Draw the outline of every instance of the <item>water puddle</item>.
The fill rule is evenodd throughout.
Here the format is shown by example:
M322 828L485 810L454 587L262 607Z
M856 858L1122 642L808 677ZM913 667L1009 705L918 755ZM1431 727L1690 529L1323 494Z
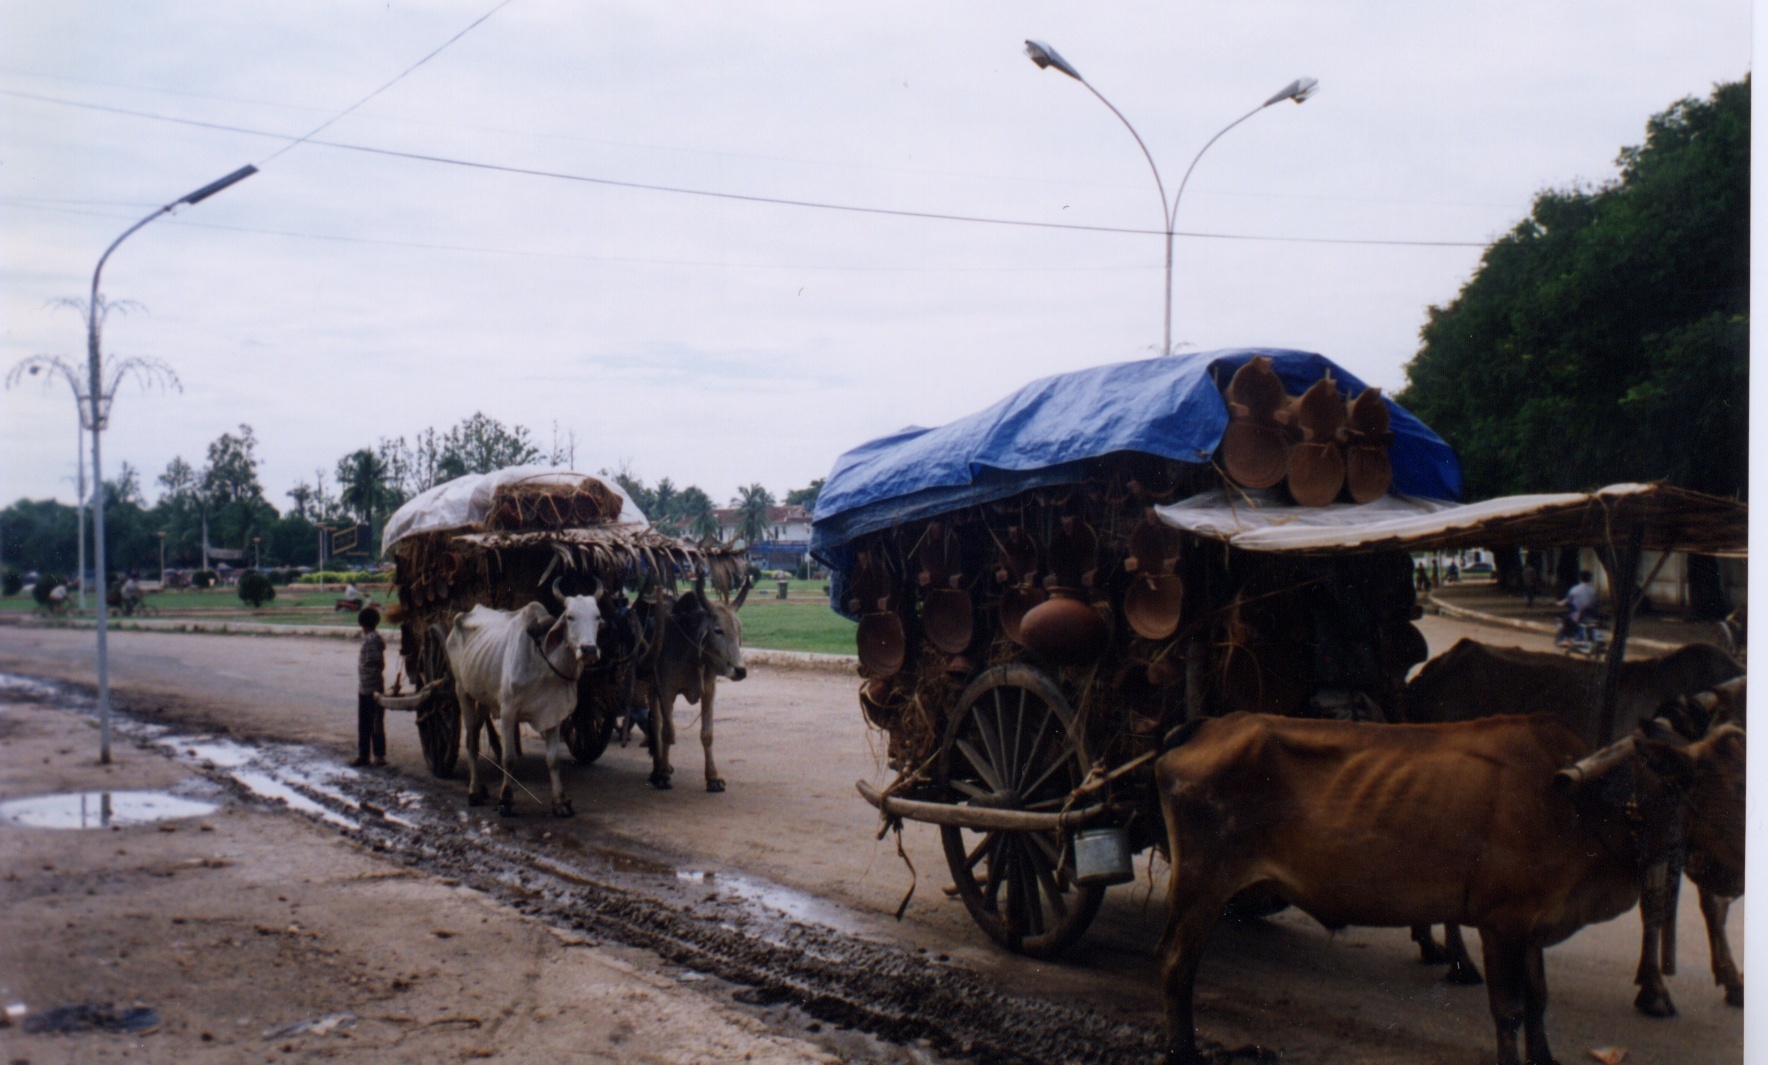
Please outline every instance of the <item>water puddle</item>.
M678 881L706 884L721 892L778 912L794 920L848 930L852 922L841 908L803 892L738 875L707 870L679 869L674 874Z
M131 826L208 815L218 809L215 804L176 796L164 791L135 790L131 791L83 791L35 796L0 802L0 823L36 828L59 829L95 829Z

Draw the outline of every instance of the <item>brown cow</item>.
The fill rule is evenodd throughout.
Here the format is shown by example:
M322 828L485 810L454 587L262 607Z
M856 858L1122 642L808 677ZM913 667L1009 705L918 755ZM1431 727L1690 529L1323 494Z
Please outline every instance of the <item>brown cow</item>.
M1743 1006L1743 981L1730 951L1725 925L1730 905L1744 890L1742 854L1744 827L1741 820L1710 824L1689 823L1686 864L1683 870L1695 884L1709 942L1710 962L1716 985L1724 986L1727 1005ZM1730 724L1741 730L1720 749L1728 760L1717 769L1724 778L1708 786L1735 790L1741 803L1745 771L1743 728L1746 722L1747 677L1738 677L1707 691L1669 701L1658 713L1684 736L1696 740ZM1674 928L1680 878L1670 875L1646 893L1656 905L1641 907L1646 930L1635 982L1641 987L1634 1006L1648 1015L1666 1017L1677 1015L1662 975L1674 973Z
M1384 725L1237 714L1189 723L1156 767L1173 868L1163 958L1170 1062L1197 1063L1193 1008L1194 979L1204 947L1228 900L1247 888L1268 887L1330 928L1455 922L1480 929L1501 1065L1518 1065L1516 1034L1523 1029L1530 1063L1552 1063L1543 1021L1547 999L1542 951L1590 923L1610 919L1637 904L1641 872L1673 847L1682 803L1711 758L1710 741L1678 747L1655 734L1631 738L1573 766L1588 747L1560 722L1546 715L1510 716L1442 725Z
M738 614L751 585L745 581L730 606L706 596L702 581L696 581L692 589L677 599L663 602L662 634L650 683L651 697L648 735L654 765L649 781L657 789L672 788L669 751L675 740L673 708L678 696L701 706L701 740L704 752L706 791L721 792L726 788L713 760L713 715L716 686L719 676L740 682L747 676L741 648L741 624Z
M1403 719L1414 724L1462 721L1498 714L1551 713L1595 747L1609 743L1609 736L1601 735L1597 700L1604 664L1555 654L1487 645L1465 638L1425 664L1404 689ZM1691 644L1659 657L1625 661L1620 666L1614 735L1628 734L1669 700L1705 691L1742 674L1744 668L1712 644ZM1474 985L1481 982L1457 928L1445 928L1444 948L1437 948L1427 926L1412 929L1424 962L1450 964L1449 981ZM1653 914L1644 914L1647 940L1654 938Z

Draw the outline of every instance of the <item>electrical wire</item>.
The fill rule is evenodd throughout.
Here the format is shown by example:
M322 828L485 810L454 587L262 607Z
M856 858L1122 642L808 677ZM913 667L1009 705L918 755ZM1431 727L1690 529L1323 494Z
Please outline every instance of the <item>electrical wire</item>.
M323 122L305 135L272 153L259 163L260 167L305 142L391 87L436 56L509 4L514 0L502 0L497 5L389 81Z
M304 140L317 145L348 151L464 168L622 188L726 200L884 216L1054 230L1137 235L1166 235L1164 230L1054 222L875 207L745 194L629 181L470 160L313 138L310 133ZM1442 241L1276 236L1174 230L1175 236L1197 239L1332 245L1485 248L1488 241ZM238 134L281 139L288 136L268 131L4 89L0 89L0 95Z

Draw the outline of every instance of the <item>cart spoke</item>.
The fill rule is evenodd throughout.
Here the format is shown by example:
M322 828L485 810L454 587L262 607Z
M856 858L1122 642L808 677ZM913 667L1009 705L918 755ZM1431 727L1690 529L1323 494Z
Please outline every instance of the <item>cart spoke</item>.
M1063 894L1056 881L1051 870L1041 867L1038 871L1038 879L1059 921L1065 919L1068 914L1068 907L1063 898Z
M967 781L954 779L950 782L950 786L962 792L969 797L977 799L987 799L994 793Z
M1029 837L1034 841L1047 859L1049 867L1053 869L1061 863L1061 853L1053 841L1045 833L1028 833Z
M1037 793L1044 783L1048 781L1054 773L1063 768L1068 764L1074 751L1072 744L1063 746L1059 753L1042 772L1032 784L1021 791L1022 795L1028 797Z
M977 733L980 737L991 766L995 771L995 775L990 781L997 791L1005 790L1004 785L1009 782L1010 768L1003 761L1001 743L997 729L992 731L980 706L972 709L971 716Z
M999 833L991 832L986 834L973 850L967 856L964 865L965 870L973 869L979 861L996 851L1000 837Z
M992 789L997 792L1005 790L992 763L979 754L967 740L961 738L956 741L955 746L973 766Z

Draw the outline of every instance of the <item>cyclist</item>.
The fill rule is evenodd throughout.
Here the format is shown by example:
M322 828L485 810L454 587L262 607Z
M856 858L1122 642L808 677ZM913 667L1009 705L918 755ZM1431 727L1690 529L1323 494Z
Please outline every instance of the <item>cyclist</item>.
M1556 601L1556 605L1566 609L1555 641L1556 646L1563 647L1577 636L1583 626L1594 622L1599 595L1593 581L1593 574L1587 570L1581 570L1578 575L1578 582L1569 590L1564 598Z

